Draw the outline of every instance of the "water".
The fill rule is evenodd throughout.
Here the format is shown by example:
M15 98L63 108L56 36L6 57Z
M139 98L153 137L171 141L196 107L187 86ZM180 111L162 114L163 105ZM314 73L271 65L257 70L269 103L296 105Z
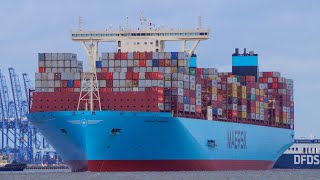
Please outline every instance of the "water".
M239 180L257 179L262 180L273 180L277 179L282 180L316 180L320 179L320 170L278 170L256 171L209 171L211 172L204 171L182 172L115 172L105 172L101 173L89 172L84 172L74 173L67 170L26 170L22 172L0 172L0 180L32 180L36 179L47 180L63 180L67 179L74 180L78 180L87 179L92 180L101 179L116 180L120 179L141 180L195 180L223 179L230 180L234 179Z

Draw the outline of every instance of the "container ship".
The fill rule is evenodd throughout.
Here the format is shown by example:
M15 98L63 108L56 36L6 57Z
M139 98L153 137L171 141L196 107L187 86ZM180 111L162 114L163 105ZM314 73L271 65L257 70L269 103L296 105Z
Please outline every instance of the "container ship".
M320 169L320 139L296 139L293 145L286 150L283 155L281 155L279 159L277 161L274 166L274 168L285 169Z
M209 38L210 30L200 27L193 29L175 29L157 28L147 20L141 19L141 27L135 29L125 28L115 29L109 28L102 31L85 31L80 26L78 31L71 31L71 40L81 43L89 59L89 70L83 72L83 62L77 60L77 55L70 53L39 53L39 70L35 75L36 90L32 94L32 101L28 117L47 139L73 171L164 171L259 170L270 169L285 150L293 144L294 128L294 120L293 81L281 76L279 72L258 72L258 55L251 51L240 53L238 48L232 55L232 72L220 72L215 68L202 68L197 66L198 57L195 53L198 43ZM165 50L166 41L181 41L181 50L174 52ZM98 53L100 42L108 42L116 45L115 51Z

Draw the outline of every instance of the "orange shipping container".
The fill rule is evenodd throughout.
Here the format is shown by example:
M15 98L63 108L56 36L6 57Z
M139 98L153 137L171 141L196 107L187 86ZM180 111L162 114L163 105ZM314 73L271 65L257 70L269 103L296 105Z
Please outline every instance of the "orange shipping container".
M79 80L74 80L74 87L76 88L80 88L81 86L81 81Z

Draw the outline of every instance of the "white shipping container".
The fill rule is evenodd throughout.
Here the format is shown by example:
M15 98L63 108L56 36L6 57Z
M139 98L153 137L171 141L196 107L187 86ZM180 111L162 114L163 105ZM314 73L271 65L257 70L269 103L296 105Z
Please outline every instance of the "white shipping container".
M139 73L139 79L145 79L145 74L146 73L143 72Z
M46 80L42 80L41 83L41 87L43 88L47 88L48 86L48 81Z
M75 72L77 73L74 73L74 78L72 79L76 80L80 80L81 78L81 76L79 72Z
M64 67L70 67L68 68L73 67L78 67L76 66L71 66L71 60L65 60L64 63Z
M145 91L145 88L138 87L140 88L138 88L139 90L137 91Z
M139 80L139 87L140 87L144 88L145 86L145 80Z
M195 90L196 88L195 83L190 83L190 90Z
M260 120L264 120L264 115L260 115Z
M152 87L152 83L151 80L146 80L145 83L146 83L146 87Z
M147 72L153 72L153 71L152 67L147 67Z
M80 92L80 88L74 88L74 92Z
M159 67L159 71L157 72L161 72L164 73L165 72L165 68L163 67Z
M184 63L184 67L189 67L189 60L185 60L183 61Z
M63 73L64 72L64 68L59 68L61 67L57 68L57 71L54 72Z
M126 80L120 80L120 88L125 88L126 86Z
M171 73L171 67L165 67L165 73Z
M62 53L58 53L58 59L56 60L64 60L64 54Z
M113 75L113 79L118 79L116 80L120 79L120 73L118 72L114 72Z
M128 60L127 66L129 67L133 67L133 60Z
M146 67L140 67L139 70L139 72L145 73L146 71Z
M41 80L48 80L48 73L41 73Z
M196 91L202 92L201 91L201 84L196 84Z
M158 85L158 80L152 80L151 83L152 83L152 87L157 87Z
M238 104L233 104L232 109L233 110L238 110L237 105Z
M55 80L54 83L54 87L59 88L61 87L61 81L59 80Z
M125 92L126 90L127 89L122 87L118 90L121 92Z
M123 69L122 67L120 72L124 72L123 73L127 72L127 68L124 67Z
M115 67L121 67L121 64L120 60L115 60Z
M183 81L188 82L190 81L189 77L190 76L185 74L183 80Z
M184 88L183 83L183 81L178 81L178 88Z
M200 92L196 92L196 98L201 98L201 90Z
M115 88L119 88L120 86L120 81L118 80L113 80L113 87Z
M136 67L140 67L139 60L133 60L133 66Z
M165 88L171 88L171 81L165 81Z
M195 76L190 75L190 81L191 83L195 83Z
M54 92L54 88L48 88L48 92Z
M58 66L56 67L60 68L63 68L64 66L64 61L58 61Z
M217 94L212 94L212 99L213 101L217 101Z
M54 88L54 81L53 80L49 80L48 82L47 80L47 84L48 86L46 87L53 88Z
M41 73L35 73L35 80L41 80Z
M54 60L56 61L51 61L51 67L56 67L54 68L58 67L58 61Z
M190 110L190 105L188 104L184 104L184 111L189 112Z
M47 73L48 77L48 80L54 80L54 73Z
M183 96L184 92L184 90L182 88L178 88L177 90L178 96Z
M159 71L159 67L154 67L152 68L153 72L158 72Z
M126 78L126 73L124 72L120 72L122 73L119 73L120 78L118 79L125 80Z
M108 67L108 61L106 60L102 60L102 67L104 68Z
M148 67L152 67L152 60L146 60L146 66Z
M242 105L241 107L241 111L244 112L248 111L247 110L247 106L246 105Z
M39 67L45 67L45 62L47 61L39 61L38 63Z
M113 60L114 58L114 53L110 52L108 54L108 59L109 59Z
M164 110L164 104L162 103L158 103L158 106L159 110Z
M41 85L41 80L36 80L35 83L35 88L41 88L42 86L41 87L42 83Z
M140 70L140 68L138 67L134 67L133 70L133 72L139 72Z
M139 88L133 88L132 90L136 92L140 91L139 90Z
M178 88L178 81L170 81L172 82L171 85L173 88Z
M115 72L115 69L113 67L109 67L108 70L108 72Z
M184 74L178 73L178 79L179 81L183 81L184 79Z
M130 88L126 87L125 90L127 92L132 92L133 91L132 87Z
M218 115L222 116L222 112L223 114L222 108L218 108Z
M133 59L133 52L128 52L127 55L128 60L129 59Z
M195 105L190 105L190 112L195 112Z
M45 63L45 67L50 67L48 68L52 67L52 61L44 61Z
M73 67L73 71L72 72L71 68L64 68L64 72L66 72L70 73L71 72L72 73L77 72L75 67L74 69Z
M120 90L120 88L116 87L118 88L113 88L113 92L119 92Z
M132 88L133 87L132 80L126 80L126 86L125 84L126 88Z
M164 84L163 80L158 80L158 87L164 87Z
M197 98L196 99L196 105L200 106L201 104L201 99Z
M45 58L46 62L47 60L51 61L52 59L52 54L50 53L45 53Z
M121 67L128 67L127 60L121 60Z
M115 65L115 64L114 60L108 60L108 63L109 67L114 67Z
M99 80L99 87L105 88L106 86L106 80Z
M121 68L117 67L113 69L116 71L114 72L120 73L121 72Z

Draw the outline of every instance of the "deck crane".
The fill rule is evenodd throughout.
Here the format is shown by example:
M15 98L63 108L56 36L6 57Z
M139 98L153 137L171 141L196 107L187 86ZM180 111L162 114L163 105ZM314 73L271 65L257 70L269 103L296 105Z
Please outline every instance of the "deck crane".
M1 72L1 69L0 72L0 98L1 110L0 108L1 114L2 115L0 118L2 119L1 124L1 153L5 153L8 158L10 156L9 141L9 130L8 126L9 114L9 99L8 90L5 77Z

